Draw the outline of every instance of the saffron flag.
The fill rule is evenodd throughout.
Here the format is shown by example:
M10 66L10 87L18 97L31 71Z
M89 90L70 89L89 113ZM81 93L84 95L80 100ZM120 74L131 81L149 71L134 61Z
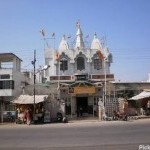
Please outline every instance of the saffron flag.
M56 60L58 61L60 59L60 55L57 51L56 53Z
M101 61L104 60L104 57L100 50L96 52L96 53Z

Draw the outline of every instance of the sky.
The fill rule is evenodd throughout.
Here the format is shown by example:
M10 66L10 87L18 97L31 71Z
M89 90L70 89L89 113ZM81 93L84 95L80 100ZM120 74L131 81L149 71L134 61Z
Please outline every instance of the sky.
M36 54L37 60L36 65L37 67L44 64L44 42L39 30L44 29L47 38L51 38L52 33L55 33L55 45L54 40L48 39L49 46L52 47L58 48L61 39L64 34L71 37L68 42L71 44L75 38L76 32L76 23L79 19L84 38L89 35L88 41L90 46L94 33L96 32L99 39L106 37L106 43L113 56L113 63L111 64L110 71L114 74L116 81L128 82L145 81L148 79L148 74L150 71L150 11L150 0L0 0L0 53L4 53L11 52L15 54L23 60L22 65L22 69L33 68L31 62L34 56L34 50L36 50Z

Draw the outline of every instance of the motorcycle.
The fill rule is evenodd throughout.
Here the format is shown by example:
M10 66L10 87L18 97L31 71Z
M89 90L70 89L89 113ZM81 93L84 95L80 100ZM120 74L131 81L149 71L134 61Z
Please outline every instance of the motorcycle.
M13 116L11 112L7 112L6 119L8 122L14 122L15 121L15 117Z
M63 117L62 113L58 112L57 113L57 122L62 122L63 118Z

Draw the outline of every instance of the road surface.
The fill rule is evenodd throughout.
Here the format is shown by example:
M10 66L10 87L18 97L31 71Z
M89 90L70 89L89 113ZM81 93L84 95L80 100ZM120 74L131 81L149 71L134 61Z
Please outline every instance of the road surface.
M139 119L141 120L127 121L121 121L87 122L82 122L70 123L62 124L64 123L37 125L0 125L0 150L123 150L138 150L140 145L146 146L150 146L150 119Z

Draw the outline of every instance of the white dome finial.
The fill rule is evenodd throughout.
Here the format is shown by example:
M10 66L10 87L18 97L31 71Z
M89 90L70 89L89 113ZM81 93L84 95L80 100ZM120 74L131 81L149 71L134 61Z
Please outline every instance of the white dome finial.
M95 31L94 36L91 46L91 49L100 50L102 50L102 46L98 38L97 39L97 35Z
M94 34L94 39L98 38L97 37L96 31Z
M61 51L64 51L69 49L69 46L66 40L66 38L64 34L63 36L58 49Z
M80 29L80 21L78 20L76 25L78 29L79 27Z
M80 49L84 48L83 35L80 27L80 23L78 19L76 26L77 26L77 29L76 38L77 36L76 41L75 48Z

